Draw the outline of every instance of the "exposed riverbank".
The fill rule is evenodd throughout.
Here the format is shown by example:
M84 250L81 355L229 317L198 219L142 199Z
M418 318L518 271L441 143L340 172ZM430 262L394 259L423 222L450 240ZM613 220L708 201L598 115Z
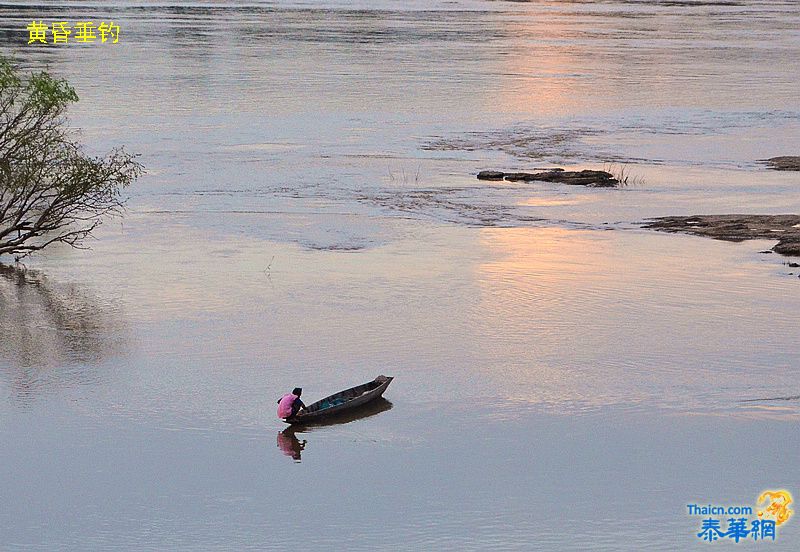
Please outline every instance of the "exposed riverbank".
M800 171L800 156L781 156L768 159L764 161L771 169L782 171Z
M644 225L643 227L666 232L683 233L729 241L741 241L755 239L777 239L778 243L771 249L777 253L789 256L800 256L800 215L752 215L730 214L728 215L704 215L659 217Z

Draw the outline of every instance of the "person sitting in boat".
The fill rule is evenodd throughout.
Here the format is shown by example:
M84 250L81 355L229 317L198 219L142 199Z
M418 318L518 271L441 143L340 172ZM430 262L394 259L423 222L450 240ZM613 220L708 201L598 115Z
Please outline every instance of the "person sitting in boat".
M294 388L292 392L283 396L278 402L278 417L285 419L296 416L305 406L300 397L302 393L302 388Z

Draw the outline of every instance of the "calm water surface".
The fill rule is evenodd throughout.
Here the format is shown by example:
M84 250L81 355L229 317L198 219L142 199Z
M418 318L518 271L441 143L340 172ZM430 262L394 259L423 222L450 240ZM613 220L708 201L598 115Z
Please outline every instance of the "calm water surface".
M800 10L794 1L554 2L17 2L0 5L0 50L27 68L48 68L70 79L82 99L70 115L92 152L122 144L141 154L149 173L131 188L127 217L104 225L89 253L56 248L29 261L27 271L0 267L0 548L14 550L275 550L294 546L377 550L583 550L700 549L698 519L686 516L686 503L752 504L763 489L785 487L800 495L797 362L800 281L786 259L760 252L774 245L766 240L738 244L642 231L638 223L650 216L700 213L799 213L798 175L765 171L758 159L799 152ZM385 401L350 423L292 432L275 418L275 399L298 384L310 401L381 374L396 376ZM485 168L599 167L629 170L637 183L615 191L476 181L473 174ZM24 27L32 20L94 20L115 20L123 28L120 45L29 48ZM800 525L789 521L770 548L796 550Z

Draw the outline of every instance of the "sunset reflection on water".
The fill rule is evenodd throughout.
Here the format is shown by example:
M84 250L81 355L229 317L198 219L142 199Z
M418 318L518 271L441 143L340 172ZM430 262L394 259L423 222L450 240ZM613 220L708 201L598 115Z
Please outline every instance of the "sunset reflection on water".
M294 0L214 2L117 0L94 4L91 10L120 24L126 34L116 47L29 48L21 43L30 19L77 20L87 17L80 2L0 3L0 50L27 68L50 69L73 84L82 100L68 112L92 154L122 145L139 154L148 171L131 189L126 217L101 227L91 252L55 248L30 260L31 272L0 271L0 523L3 545L33 550L285 550L295 548L373 550L687 550L698 543L684 513L686 500L749 497L779 481L800 481L797 465L771 460L797 457L798 274L762 242L731 243L640 230L639 222L650 216L748 211L797 212L797 174L768 172L756 160L800 149L797 96L800 14L794 1L584 1ZM288 431L275 414L276 399L297 385L313 400L382 374L396 376L380 412L343 423ZM599 169L610 161L633 164L644 184L604 190L540 184L476 181L477 171L555 166ZM776 549L795 550L800 526L792 520Z

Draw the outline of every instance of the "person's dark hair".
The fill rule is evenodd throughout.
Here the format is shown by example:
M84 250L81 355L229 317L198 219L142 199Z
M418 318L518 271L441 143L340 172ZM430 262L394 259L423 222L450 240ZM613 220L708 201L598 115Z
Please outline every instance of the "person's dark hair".
M294 388L292 392L292 394L298 396L298 397L301 396L302 392L302 388Z

